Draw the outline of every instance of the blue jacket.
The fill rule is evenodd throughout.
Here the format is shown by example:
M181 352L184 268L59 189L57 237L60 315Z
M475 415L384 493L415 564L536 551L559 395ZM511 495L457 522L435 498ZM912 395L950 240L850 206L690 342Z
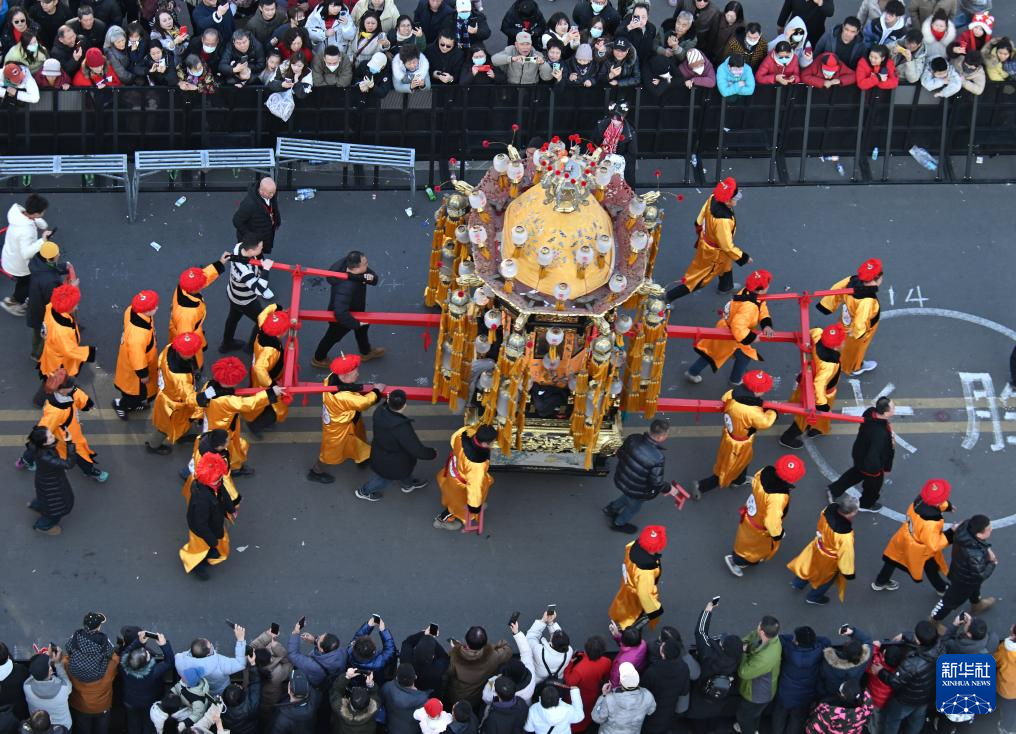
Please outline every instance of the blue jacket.
M837 654L838 647L830 646L824 653L822 664L819 669L817 695L821 699L832 697L837 693L841 684L850 678L860 682L867 668L872 656L872 639L866 632L854 627L852 638L862 643L862 650L860 662L854 663L840 658Z
M227 11L217 23L214 17L216 11L215 7L210 8L199 1L191 12L192 20L194 27L194 36L198 36L209 28L214 28L220 33L220 48L227 48L231 42L232 35L234 30L234 21L232 12ZM217 70L213 68L213 73Z
M374 673L375 685L383 685L383 671L396 657L396 647L392 636L388 629L379 631L383 646L382 650L374 655L371 659L364 661L358 660L353 652L353 643L358 637L370 635L373 629L368 623L364 623L355 633L348 650L348 666L370 671Z
M312 687L319 688L331 674L343 674L347 667L347 653L341 646L328 653L322 653L315 647L308 656L300 651L300 634L292 633L287 644L287 653L290 661L296 669L302 670Z
M716 83L721 95L725 97L734 96L751 96L755 90L755 79L750 65L746 62L743 68L743 75L736 80L730 72L729 57L716 69ZM736 83L744 80L745 86L741 87Z
M174 653L169 641L161 649L163 660L157 662L153 657L144 668L138 671L131 670L126 663L129 653L142 646L141 641L136 639L130 643L121 655L120 670L122 697L123 704L129 708L147 711L153 703L161 699L164 692L164 678L167 672L172 669L174 662Z
M780 634L782 646L782 660L776 698L785 709L810 707L815 700L818 680L818 673L823 656L824 649L832 643L826 637L817 637L815 646L808 648L802 648L795 645L791 634Z

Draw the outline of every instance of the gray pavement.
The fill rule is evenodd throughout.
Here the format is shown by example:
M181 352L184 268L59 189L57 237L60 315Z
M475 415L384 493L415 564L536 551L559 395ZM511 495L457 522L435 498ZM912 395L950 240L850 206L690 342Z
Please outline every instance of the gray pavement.
M344 465L329 488L303 478L316 455L320 426L315 399L250 451L258 476L237 481L246 500L233 534L233 555L207 585L183 575L176 553L187 536L177 471L190 454L179 447L170 458L148 456L141 446L148 423L139 417L123 424L108 409L123 308L137 289L154 287L166 302L182 268L214 260L234 240L229 218L241 195L189 193L185 207L173 208L174 194L144 194L137 224L127 224L121 195L53 195L50 222L60 226L58 240L82 278L84 339L98 346L98 364L83 371L82 381L100 408L85 420L85 431L112 479L99 486L72 472L78 502L59 539L34 534L25 502L32 496L32 478L11 466L37 413L29 401L37 383L28 356L30 337L22 322L0 314L0 331L6 347L0 355L0 457L8 468L0 508L6 523L0 638L22 650L73 630L87 609L106 611L113 627L132 622L167 633L179 644L200 633L226 643L225 617L259 630L306 615L311 631L335 630L344 641L369 613L381 612L399 639L435 620L445 636L460 636L470 622L484 623L497 635L513 609L533 618L547 602L558 604L562 622L575 641L604 630L626 538L608 530L599 510L615 493L610 479L500 473L492 490L485 538L433 530L430 523L438 508L436 486L408 495L390 489L381 503L367 504L352 495L366 474ZM884 496L887 507L902 513L927 478L941 476L952 481L959 519L979 511L1011 523L1016 517L1012 478L1016 463L1016 399L1003 395L1012 340L1011 189L1004 186L750 188L738 209L738 242L775 276L774 291L826 288L870 256L885 260L884 321L870 353L880 364L857 385L865 402L888 387L913 414L899 417L895 429L916 451L902 451ZM773 613L789 627L806 623L827 635L845 621L889 635L925 617L937 599L930 587L901 580L900 592L877 594L868 588L896 522L889 516L862 515L857 519L858 573L843 603L811 608L789 589L785 564L810 540L825 495L823 473L846 469L852 438L847 428L808 449L808 474L794 494L783 547L774 561L736 581L723 567L745 491L718 491L679 512L666 500L648 504L636 522L666 524L669 534L661 589L667 621L689 634L697 612L712 594L724 596L715 628L746 632L763 613ZM350 248L364 249L385 282L369 295L371 310L419 311L425 278L433 207L419 194L412 219L404 215L405 194L322 193L309 202L282 201L284 223L274 253L278 261L325 267ZM366 377L392 384L429 384L433 351L424 352L420 329L372 329L373 341L389 350L385 359L365 366ZM710 473L719 430L716 416L675 415L676 435L668 444L668 476L685 484ZM679 276L691 256L692 222L706 191L668 191L664 237L657 269L660 278ZM1016 528L1006 526L993 537L1001 565L986 590L1002 599L986 620L1000 633L1016 618L1011 589L1016 577ZM690 344L671 340L664 395L715 398L725 389L726 371L690 387L679 376L691 358ZM422 437L443 455L448 435L460 423L441 406L412 405ZM723 301L709 290L680 301L670 323L712 326ZM766 368L782 378L774 396L788 398L797 367L791 346L765 346ZM217 344L226 308L223 282L209 287L208 341ZM780 455L778 428L756 441L756 468ZM325 326L310 323L303 328L301 375L310 379L309 353ZM326 308L327 286L310 278L303 292L304 308ZM774 306L776 328L798 328L795 307ZM287 277L277 272L271 280L282 304L290 302ZM840 404L854 405L853 388L843 383ZM156 316L163 343L168 305ZM420 476L433 477L437 461L420 465Z

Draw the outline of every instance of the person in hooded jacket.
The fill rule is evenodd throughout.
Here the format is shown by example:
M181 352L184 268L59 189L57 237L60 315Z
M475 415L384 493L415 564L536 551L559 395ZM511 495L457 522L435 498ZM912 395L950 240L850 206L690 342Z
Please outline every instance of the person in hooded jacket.
M156 659L146 645L150 639L144 631L139 631L136 637L122 650L119 675L120 691L120 699L125 709L128 734L142 734L148 730L147 723L150 719L150 709L153 704L161 699L164 687L164 679L167 673L173 669L174 652L171 645L162 634L155 635L154 641L158 644L162 659Z
M891 578L896 569L905 570L917 584L927 575L929 582L941 596L948 586L942 576L948 569L943 556L943 551L951 542L953 532L944 529L945 521L943 513L953 511L949 500L951 485L944 479L932 479L927 481L908 509L905 520L890 539L883 552L883 566L872 585L874 591L895 591L900 585Z
M382 710L379 688L375 681L375 675L372 671L365 676L354 667L350 667L336 679L329 693L329 702L332 714L332 734L375 734L377 727L376 718ZM354 679L362 680L364 685L353 685Z
M293 666L289 660L285 645L278 641L278 635L267 630L250 643L254 651L255 669L252 674L256 673L260 679L261 692L260 696L259 717L262 727L271 720L275 706L283 698Z
M881 732L884 710L892 695L892 689L872 671L877 666L886 670L890 673L894 673L905 657L909 650L904 644L884 644L877 641L872 643L872 655L864 678L865 688L872 695L873 711L869 724L869 732Z
M736 677L743 651L742 639L735 634L710 635L711 616L717 604L710 600L699 617L695 632L695 652L700 668L700 674L696 685L692 689L688 711L686 717L694 722L696 732L705 732L713 720L722 717L736 699Z
M71 441L66 444L66 458L62 458L57 451L57 440L52 431L44 426L36 426L28 438L29 450L33 451L35 474L35 497L27 506L38 515L33 527L37 531L53 536L61 534L60 520L72 511L74 504L74 495L65 471L74 467L77 462L75 445Z
M362 109L370 104L378 104L393 88L392 76L387 56L381 52L377 52L366 63L362 63L356 66L352 78L353 86L360 93L354 104L355 109Z
M61 649L58 648L34 655L30 660L28 666L29 676L23 684L23 690L29 714L34 714L38 711L44 711L49 715L52 724L72 729L72 720L68 701L72 691L72 683L67 673Z
M102 613L88 612L83 621L83 626L74 633L68 642L65 651L66 669L72 688L69 703L77 730L108 726L112 704L113 682L116 676L120 660L111 642L101 628L107 619Z
M479 734L522 734L524 726L528 717L529 706L523 699L516 695L516 684L508 675L500 675L495 679L494 686L495 697L489 704L479 727Z
M818 703L809 718L804 730L806 734L862 734L874 711L871 694L855 680L849 680L842 684L835 695L829 697Z
M261 677L256 667L249 665L244 672L244 686L233 682L223 691L222 698L225 708L221 715L222 722L229 730L229 734L259 734L260 730L259 718L262 684Z
M504 15L500 28L503 34L507 37L509 44L513 44L518 31L526 31L531 35L534 46L538 49L542 49L542 38L547 29L547 23L535 0L515 0Z
M412 663L403 660L396 669L395 679L381 688L381 700L386 713L387 734L415 734L419 727L413 717L413 712L425 704L429 697L429 691L420 689L416 686L417 678L416 671Z
M813 46L807 35L807 30L803 21L799 16L794 16L789 21L784 32L773 39L772 44L777 45L784 40L789 43L801 70L813 63L814 55Z
M450 660L448 653L437 638L430 634L429 627L406 638L400 647L399 662L411 664L414 670L415 687L422 691L429 691L433 697L443 697L444 681Z
M725 49L736 33L745 27L746 23L742 4L736 0L730 0L724 7L718 19L711 47L704 50L716 66L726 58Z
M844 681L849 680L862 681L872 656L873 642L870 636L862 630L850 625L842 625L839 633L847 639L841 644L827 646L824 650L818 677L817 697L821 699L834 696Z
M473 626L466 632L464 645L455 641L449 654L450 659L447 677L447 688L445 700L455 702L466 699L477 713L482 710L482 697L484 686L493 674L513 656L508 641L502 640L493 645L488 642L487 633L483 627ZM520 654L524 646L528 652L528 644L523 637L519 642Z
M655 55L650 58L643 72L643 91L653 98L658 99L675 86L675 75L671 60L663 56Z
M755 76L757 84L766 85L772 85L779 84L783 86L795 84L800 81L800 66L790 43L786 41L780 41L766 57L759 67Z
M946 57L957 36L957 29L951 17L945 10L940 9L935 11L932 15L924 20L920 27L920 31L927 50L927 59L939 56Z
M533 655L536 682L538 686L546 679L551 678L560 680L573 655L573 650L568 636L560 627L557 621L557 614L545 611L542 617L534 621L526 634L526 638Z
M911 84L916 84L920 83L928 58L928 47L923 38L921 31L916 29L911 29L892 50L892 59L897 68L897 73L901 80Z
M733 96L734 100L728 101L728 105L742 97L749 97L755 93L755 79L751 66L746 63L746 59L742 54L736 53L724 60L716 70L716 79L717 87L721 95L728 98Z
M656 654L650 656L650 662L641 676L641 686L652 695L655 702L655 710L646 717L643 728L644 734L666 734L671 730L680 699L690 693L691 684L689 667L684 659L684 650L681 641L677 639L661 639L656 648Z
M783 34L785 27L790 26L789 20L797 16L802 20L806 29L807 39L812 45L816 44L825 32L826 21L833 16L835 9L834 0L826 0L819 2L812 0L785 0L777 19L777 28Z
M531 705L523 729L531 734L555 734L559 731L565 731L569 725L580 722L584 717L581 698L578 688L574 687L569 689L569 701L565 701L563 697L563 691L557 684L544 687L537 701Z
M614 34L621 23L621 17L619 12L609 0L579 0L572 12L572 17L579 29L584 30L591 28L595 20L602 20L605 32L610 35Z
M905 7L900 0L889 0L884 11L880 17L871 19L864 27L862 33L865 46L869 49L877 45L884 45L891 46L898 42L907 32L907 19Z
M781 633L782 658L771 724L773 734L799 734L816 697L817 675L824 651L831 643L828 638L818 636L810 626L796 627L793 634Z
M842 61L833 53L827 52L817 57L816 62L807 67L802 73L802 83L820 89L830 89L834 87L847 87L856 85L856 74ZM837 358L837 364L836 374L839 375L839 363Z

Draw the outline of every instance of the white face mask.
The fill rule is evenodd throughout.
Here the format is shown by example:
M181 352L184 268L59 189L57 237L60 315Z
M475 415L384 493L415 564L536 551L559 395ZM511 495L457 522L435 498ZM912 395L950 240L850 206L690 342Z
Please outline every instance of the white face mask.
M602 12L605 7L605 4L599 3L591 3L591 7L594 13L594 14L598 14Z
M478 66L484 65L486 60L484 56L480 56L478 57L474 57L472 61L473 61L473 65Z
M831 70L833 71L822 69L822 73L825 79L833 79L836 74L836 70Z
M337 70L340 66L340 64L325 64L325 67L331 72L333 72Z
M37 52L39 48L39 44L37 43L32 43L27 46L27 50L31 53L33 53L33 54Z
M377 74L379 73L381 69L368 64L368 71L372 74Z
M594 38L600 38L604 29L595 27L590 29L590 36Z
M211 46L204 44L202 44L202 49L205 53L210 54L215 52L216 48L216 46Z

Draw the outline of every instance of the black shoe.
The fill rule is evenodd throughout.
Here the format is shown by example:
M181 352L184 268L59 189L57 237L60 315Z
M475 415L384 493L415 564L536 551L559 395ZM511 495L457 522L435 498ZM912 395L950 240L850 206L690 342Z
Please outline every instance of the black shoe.
M254 468L249 466L245 464L240 468L236 470L231 470L230 474L232 477L253 476L256 472Z
M260 428L256 427L254 423L248 423L247 426L248 429L253 436L259 440L263 438L263 432Z
M203 581L207 581L211 578L208 572L203 563L193 568L192 573L198 580Z
M124 421L128 420L127 410L120 407L120 399L114 399L111 404L115 413L118 418Z
M147 440L145 446L148 453L152 454L163 455L169 455L172 451L172 447L166 444L162 444L157 447L152 447Z
M190 478L191 474L188 466L184 468L179 470L178 474L181 479L185 481Z
M806 432L806 437L812 438L824 435L822 432L815 428L808 428Z
M618 525L614 523L611 523L611 529L617 532L624 533L630 535L635 534L638 530L638 526L628 523L622 525Z
M243 349L246 345L246 343L239 340L233 339L229 341L221 343L218 348L218 353L227 353Z
M806 598L806 603L813 605L822 606L827 605L830 601L830 597L824 595L816 599Z
M609 505L602 507L602 513L613 520L620 512L613 510Z
M308 480L324 484L330 484L334 482L334 476L325 472L316 472L310 469L307 474L307 478Z
M730 486L734 487L738 487L746 485L750 483L750 481L746 475L744 475L737 480L732 481Z
M882 509L883 505L879 502L875 502L869 507L860 506L859 509L862 512L878 513Z
M779 444L784 447L789 449L796 450L803 448L804 444L800 437L795 437L793 438L787 437L784 433L779 440Z

